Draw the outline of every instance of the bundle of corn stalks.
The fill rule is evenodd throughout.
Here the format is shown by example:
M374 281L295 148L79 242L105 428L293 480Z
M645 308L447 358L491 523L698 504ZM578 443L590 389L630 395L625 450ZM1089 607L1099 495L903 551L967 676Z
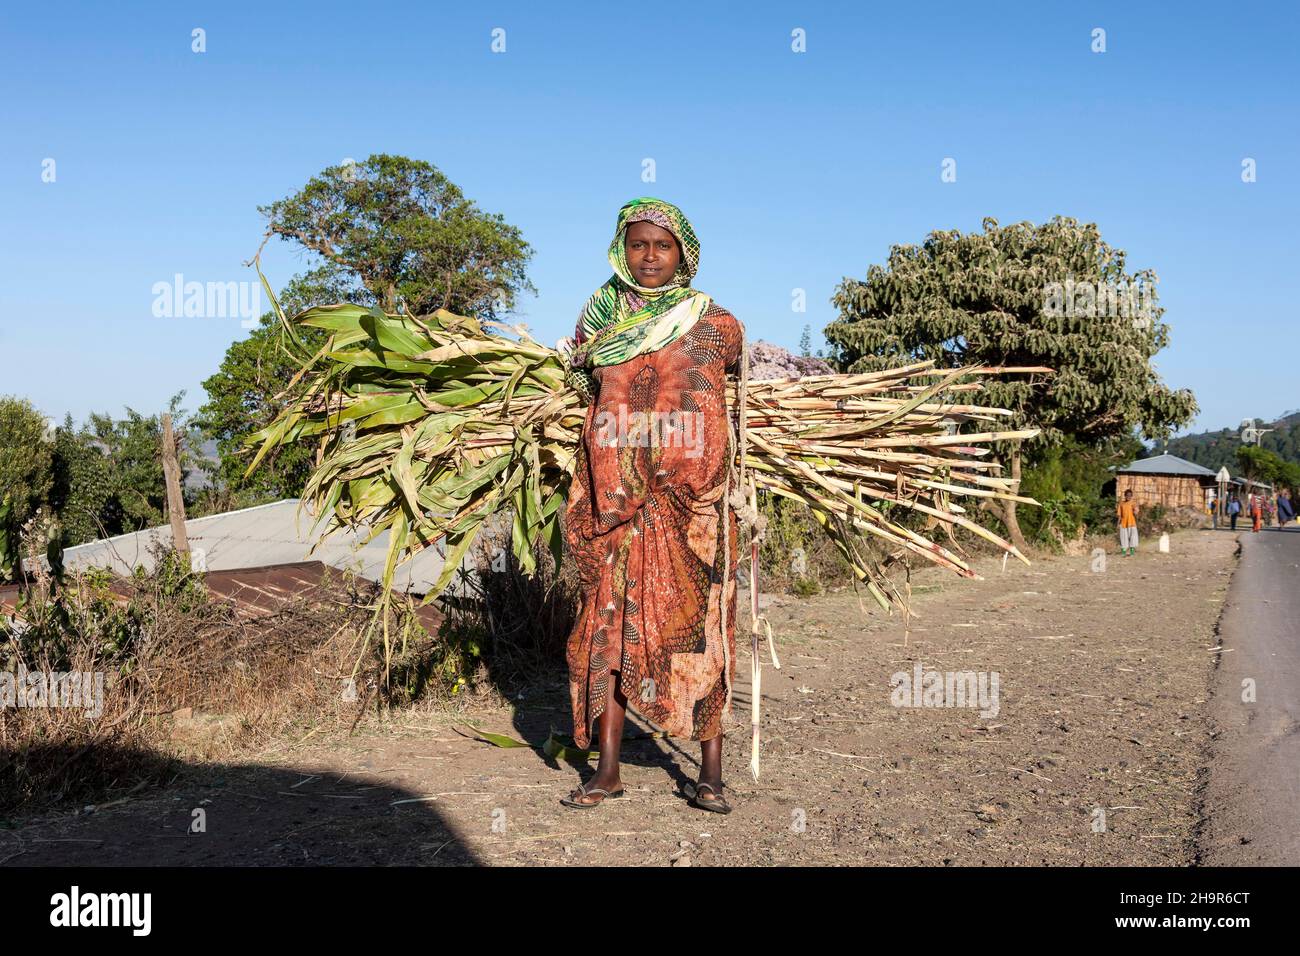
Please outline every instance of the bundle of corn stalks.
M535 570L534 545L544 540L558 560L562 544L559 522L587 411L565 379L562 354L532 338L525 328L440 312L419 317L343 304L309 309L290 321L280 312L287 344L303 364L282 394L289 402L276 420L247 440L258 447L249 474L275 445L306 440L317 442L315 469L303 495L325 536L343 527L366 527L372 537L391 530L382 593L387 594L398 564L444 540L446 561L427 602L446 589L488 517L508 509L513 516L511 548L523 571ZM807 505L882 607L904 603L880 565L910 553L970 577L975 574L959 553L951 532L959 526L1026 560L1013 546L977 523L954 498L1027 500L982 457L993 442L1031 437L1035 430L998 430L994 425L1010 411L952 402L954 397L981 389L970 376L1008 371L985 367L938 372L927 362L883 372L748 382L745 406L746 467L758 488ZM929 529L944 528L950 546L943 546L899 520L908 511L925 515ZM326 330L330 338L314 355L302 347L298 326ZM865 553L857 529L893 549L883 562ZM735 385L729 387L730 408L737 408ZM970 422L979 430L957 433Z
M977 575L957 552L953 529L962 527L1028 564L1021 551L974 520L953 497L1038 503L1016 493L1014 480L1000 476L998 464L981 460L994 442L1033 438L1037 429L997 430L996 421L1012 414L1009 410L954 402L955 394L981 390L982 385L970 376L1017 372L1044 372L1048 369L971 367L940 372L929 361L873 373L806 376L796 380L747 382L745 407L746 465L757 487L807 506L881 607L902 606L905 602L882 567L911 553L970 578ZM926 529L942 527L954 549L945 547L889 515L902 511L924 515ZM863 553L851 527L887 545L887 557L881 562ZM960 433L958 427L974 422L979 431ZM735 405L735 388L728 388L728 400Z

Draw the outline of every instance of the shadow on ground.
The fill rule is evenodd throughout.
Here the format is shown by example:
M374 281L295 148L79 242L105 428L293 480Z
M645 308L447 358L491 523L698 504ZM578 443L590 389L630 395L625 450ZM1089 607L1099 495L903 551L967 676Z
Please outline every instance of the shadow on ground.
M547 766L556 769L568 766L576 772L571 781L572 788L594 776L597 764L599 741L597 734L599 723L593 728L590 760L568 758L561 760L546 755L543 749L552 732L567 746L572 745L572 718L568 687L561 674L557 680L546 684L538 683L526 688L524 700L516 698L513 718L509 725L484 724L483 730L512 736L537 750ZM657 769L663 773L664 786L681 792L683 786L699 777L701 743L686 738L651 736L660 729L630 708L633 701L629 700L619 764L623 767ZM746 674L743 681L738 669L733 695L733 714L737 720L747 717L750 707L749 681ZM723 783L748 770L733 757L730 763L723 761ZM742 736L733 727L727 734L739 740Z
M107 802L93 809L53 811L17 822L0 819L0 865L11 867L48 866L195 866L474 865L479 862L453 827L444 820L436 804L411 791L385 783L364 766L353 773L218 763L177 764L177 775L164 786Z

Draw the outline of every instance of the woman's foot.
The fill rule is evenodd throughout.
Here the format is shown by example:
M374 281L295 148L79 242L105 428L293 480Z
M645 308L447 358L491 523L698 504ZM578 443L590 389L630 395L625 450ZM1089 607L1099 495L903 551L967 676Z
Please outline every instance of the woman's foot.
M723 794L723 787L720 780L709 781L701 779L697 784L687 784L687 794L691 805L708 811L722 813L729 813L731 809Z
M567 806L591 807L608 798L618 799L624 795L624 788L620 780L616 777L609 779L602 779L598 774L572 791L567 797L560 801Z

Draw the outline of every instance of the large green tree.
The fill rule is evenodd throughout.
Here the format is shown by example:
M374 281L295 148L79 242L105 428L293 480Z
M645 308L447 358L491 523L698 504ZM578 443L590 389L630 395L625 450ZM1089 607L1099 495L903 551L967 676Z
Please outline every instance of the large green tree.
M270 232L312 254L314 268L290 281L277 298L289 316L312 306L344 301L422 315L440 308L488 319L514 307L520 293L534 290L524 270L532 253L517 227L481 210L432 164L399 156L375 155L360 163L327 168L294 194L260 209L268 218ZM231 344L217 373L203 383L209 399L195 418L205 435L217 441L220 464L209 470L218 488L199 501L203 510L218 510L299 495L313 469L312 452L305 446L281 446L268 456L246 482L242 477L250 458L242 440L274 420L285 404L281 393L299 366L282 346L282 328L273 312L266 312L249 337ZM322 330L298 329L307 346L319 346L327 336Z
M982 402L1014 411L1013 425L1042 428L1042 435L1024 448L1030 462L1061 444L1099 449L1115 446L1136 430L1149 438L1162 438L1191 419L1197 409L1191 391L1170 389L1153 369L1152 358L1169 343L1170 328L1162 319L1153 270L1129 271L1125 253L1103 241L1096 226L1059 216L1041 225L1024 222L1006 226L986 218L980 232L935 231L920 245L895 245L885 266L870 264L865 280L846 277L832 299L841 314L824 331L843 370L865 371L928 358L944 369L973 364L1052 368L1053 374L1010 375L990 382ZM1012 478L1021 479L1022 453L1018 444L1000 450L1003 464ZM1013 501L1000 511L1014 542L1024 544Z
M298 193L259 209L269 219L269 231L320 256L328 272L347 281L360 281L385 311L396 312L401 307L418 316L444 307L460 314L488 317L514 306L517 293L533 289L524 271L532 252L519 230L498 214L483 212L432 163L379 153L362 162L330 167L311 179Z

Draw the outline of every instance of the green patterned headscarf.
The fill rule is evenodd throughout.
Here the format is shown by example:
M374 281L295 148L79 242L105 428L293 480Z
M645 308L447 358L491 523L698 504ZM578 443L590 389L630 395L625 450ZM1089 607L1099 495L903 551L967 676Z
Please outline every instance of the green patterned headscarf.
M619 211L615 234L607 254L615 274L589 298L579 320L579 346L573 357L574 365L595 367L618 364L636 356L662 348L692 328L710 302L710 297L689 287L698 267L700 244L688 220L677 206L659 199L644 197L627 202ZM681 261L671 280L658 288L641 287L633 278L624 253L627 228L637 221L648 221L671 232L681 247Z

